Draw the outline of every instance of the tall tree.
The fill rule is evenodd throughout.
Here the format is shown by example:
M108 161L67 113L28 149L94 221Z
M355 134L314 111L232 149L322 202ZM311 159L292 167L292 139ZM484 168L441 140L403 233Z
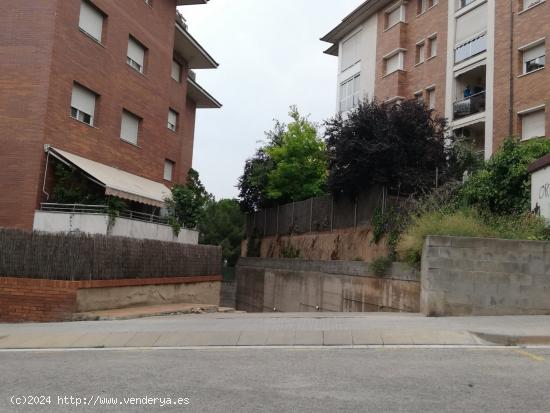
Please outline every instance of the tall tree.
M171 216L172 226L179 227L194 228L197 226L205 205L208 200L212 199L212 195L207 192L199 177L199 173L195 170L191 168L188 173L186 185L174 185L171 190L172 194L172 198L166 201Z
M329 188L334 193L356 194L366 187L377 185L385 186L391 189L410 193L427 190L435 185L438 170L440 176L445 176L447 165L447 159L445 143L446 119L438 117L423 104L414 100L408 100L398 104L384 104L375 100L363 102L345 118L340 115L325 123L329 163Z

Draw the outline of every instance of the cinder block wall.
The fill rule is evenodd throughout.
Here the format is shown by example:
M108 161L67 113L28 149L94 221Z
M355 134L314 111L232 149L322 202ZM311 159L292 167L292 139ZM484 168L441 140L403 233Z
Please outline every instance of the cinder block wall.
M527 315L550 314L550 242L447 237L439 237L429 236L426 241L422 259L421 282L421 312L429 316L496 315Z

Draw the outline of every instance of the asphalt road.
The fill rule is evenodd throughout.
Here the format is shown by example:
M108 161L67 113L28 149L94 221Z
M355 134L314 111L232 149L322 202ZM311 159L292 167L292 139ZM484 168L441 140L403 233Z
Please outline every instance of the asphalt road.
M312 349L288 349L235 348L224 350L98 350L39 352L0 352L0 412L48 411L53 412L85 411L124 412L154 411L165 412L381 412L548 412L550 408L550 349L417 349L413 348L355 349L322 348ZM173 400L188 398L189 404L176 406L148 406L124 405L124 397L169 397ZM11 405L10 398L15 395L21 396L38 395L50 396L51 404L35 407ZM58 396L77 399L98 402L96 406L63 406L58 404ZM100 406L97 397L118 398L116 407Z

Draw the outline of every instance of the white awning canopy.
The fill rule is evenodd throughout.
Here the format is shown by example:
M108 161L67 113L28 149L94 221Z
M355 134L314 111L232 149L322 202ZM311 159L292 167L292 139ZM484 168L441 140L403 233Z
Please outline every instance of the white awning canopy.
M48 153L63 162L79 169L89 176L92 180L105 187L105 194L158 207L163 207L166 199L171 197L171 192L164 184L153 181L98 162L93 161L49 146L46 149Z

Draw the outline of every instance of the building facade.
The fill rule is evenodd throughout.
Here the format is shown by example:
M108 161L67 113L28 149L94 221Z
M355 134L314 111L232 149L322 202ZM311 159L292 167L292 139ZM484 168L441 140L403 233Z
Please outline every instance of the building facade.
M544 0L367 0L321 40L333 44L325 53L339 57L337 111L344 112L354 107L364 98L375 98L383 102L394 102L414 98L424 101L427 106L448 119L453 134L468 140L488 159L507 136L518 136L524 139L545 136L550 127L550 71L545 68L548 39L550 32L550 3Z
M107 195L115 195L130 202L153 208L161 207L171 185L185 182L192 160L196 109L222 106L197 83L193 69L213 69L219 65L190 34L184 19L177 10L177 6L206 4L207 0L68 0L36 1L4 0L0 23L0 139L0 151L0 227L32 228L35 211L50 200L55 178L52 164L61 163L85 176Z

